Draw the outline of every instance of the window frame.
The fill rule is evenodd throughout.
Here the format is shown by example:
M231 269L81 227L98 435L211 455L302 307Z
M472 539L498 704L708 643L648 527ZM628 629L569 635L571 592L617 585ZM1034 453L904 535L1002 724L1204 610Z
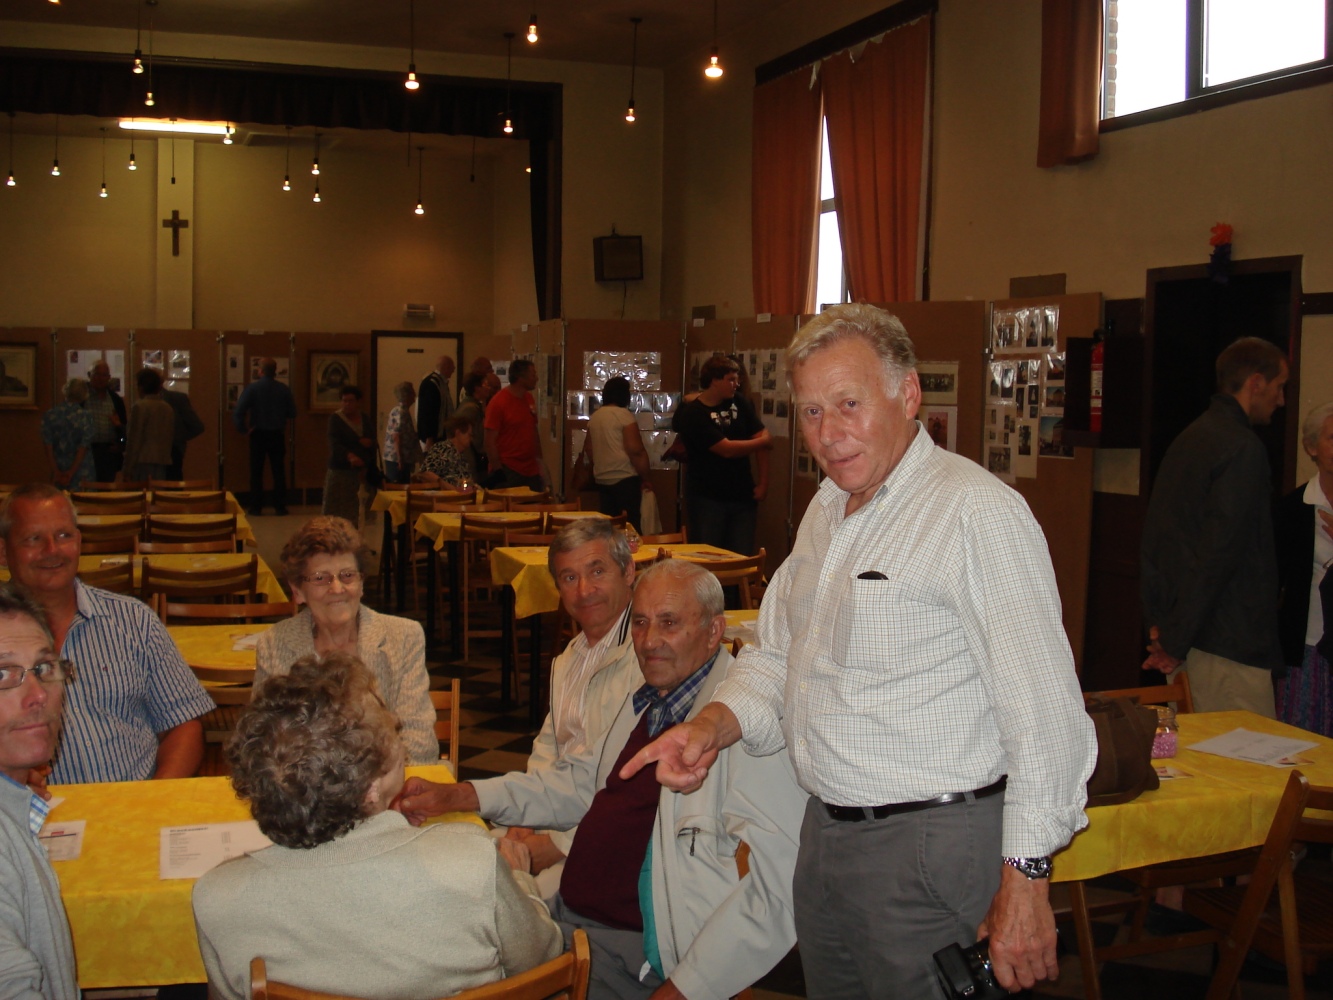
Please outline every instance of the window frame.
M1186 94L1183 100L1128 114L1100 119L1099 132L1107 132L1182 116L1213 108L1319 85L1333 80L1333 0L1324 0L1325 16L1324 58L1319 60L1207 87L1203 85L1205 0L1186 0ZM1107 11L1110 0L1103 0L1103 65L1101 86L1103 95L1102 113L1104 109L1107 63L1105 58L1109 36L1110 17Z

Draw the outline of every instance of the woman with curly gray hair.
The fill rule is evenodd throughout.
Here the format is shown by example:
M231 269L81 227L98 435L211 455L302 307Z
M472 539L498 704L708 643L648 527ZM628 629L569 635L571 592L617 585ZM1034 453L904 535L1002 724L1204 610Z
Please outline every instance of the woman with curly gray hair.
M199 943L212 993L227 1000L249 997L249 962L262 955L272 978L313 990L367 998L448 995L522 972L560 954L563 938L539 897L525 852L492 840L480 825L464 821L414 828L389 805L403 786L403 750L394 716L379 697L373 676L356 657L336 652L321 659L308 655L261 685L228 745L233 785L272 844L208 871L195 886L193 900Z

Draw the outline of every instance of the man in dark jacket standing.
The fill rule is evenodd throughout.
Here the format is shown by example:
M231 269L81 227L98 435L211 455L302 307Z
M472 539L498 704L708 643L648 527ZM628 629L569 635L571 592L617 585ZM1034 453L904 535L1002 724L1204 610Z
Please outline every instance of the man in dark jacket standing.
M98 482L112 482L122 466L127 415L125 404L120 395L110 388L111 377L109 365L104 361L97 361L89 371L89 396L83 407L93 416L94 431L92 441L92 450Z
M436 368L423 379L418 390L417 417L417 427L424 451L428 451L434 443L447 437L443 429L455 411L455 394L449 383L456 367L453 358L448 355L442 355L438 358Z
M266 459L270 464L273 478L273 505L277 515L287 515L286 500L285 449L288 421L296 417L294 398L289 387L276 379L277 364L273 358L263 358L260 363L261 377L247 386L241 394L233 414L234 427L241 433L248 433L250 442L250 474L251 484L248 513L252 515L263 514L263 470Z
M167 471L167 478L173 480L184 480L183 466L187 442L202 434L205 426L193 407L188 394L176 390L164 389L162 393L162 399L171 406L175 417L171 455L172 461Z
M1277 632L1277 574L1271 511L1270 466L1265 448L1251 428L1267 424L1282 404L1289 368L1283 352L1269 341L1251 337L1238 340L1221 352L1216 362L1218 390L1206 411L1177 437L1166 453L1153 488L1141 548L1143 606L1151 640L1143 667L1169 673L1182 668L1188 672L1196 711L1246 709L1271 718L1275 715L1271 670L1283 667Z

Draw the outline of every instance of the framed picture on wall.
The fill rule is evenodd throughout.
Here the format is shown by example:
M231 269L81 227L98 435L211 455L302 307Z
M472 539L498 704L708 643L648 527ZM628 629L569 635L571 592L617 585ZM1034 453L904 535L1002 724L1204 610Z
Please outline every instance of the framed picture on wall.
M342 391L345 386L358 385L359 367L359 353L319 352L311 351L310 356L310 410L315 411L334 411L340 406Z
M36 382L37 344L0 344L0 408L13 409L36 408Z

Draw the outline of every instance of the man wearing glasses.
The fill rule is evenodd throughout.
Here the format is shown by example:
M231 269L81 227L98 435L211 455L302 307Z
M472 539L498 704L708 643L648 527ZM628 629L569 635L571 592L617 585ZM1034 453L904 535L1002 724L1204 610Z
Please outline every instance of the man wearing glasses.
M56 875L37 837L50 807L26 785L31 769L43 767L52 757L60 731L65 682L72 678L71 664L56 657L54 642L42 609L9 584L0 585L0 997L39 996L52 1000L77 1000L79 994L71 936Z
M64 717L65 736L50 779L56 783L79 783L193 776L203 756L203 733L199 718L214 707L156 616L138 599L86 586L77 579L81 543L74 509L67 496L48 484L31 484L18 488L0 508L0 559L23 590L43 609L60 655L81 667L82 682L70 690Z

